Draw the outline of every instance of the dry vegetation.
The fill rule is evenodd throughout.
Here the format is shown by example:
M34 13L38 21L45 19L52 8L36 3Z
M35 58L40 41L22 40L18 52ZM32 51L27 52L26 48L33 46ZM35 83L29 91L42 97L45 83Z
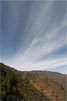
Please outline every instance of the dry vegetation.
M0 66L0 97L2 101L6 101L4 100L9 101L66 101L66 79L67 79L66 75L60 74L61 73L56 73L44 71L44 72L42 71L22 72L16 70L12 68L10 68L7 66L1 63Z

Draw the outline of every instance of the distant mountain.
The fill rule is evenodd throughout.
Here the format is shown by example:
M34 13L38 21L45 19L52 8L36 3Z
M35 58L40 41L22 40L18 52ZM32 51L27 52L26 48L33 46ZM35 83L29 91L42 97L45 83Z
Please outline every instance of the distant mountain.
M3 101L66 101L67 97L66 99L67 86L66 83L67 85L67 77L66 75L54 72L40 71L31 71L27 72L27 71L24 72L18 71L5 65L1 63L0 64L0 100Z

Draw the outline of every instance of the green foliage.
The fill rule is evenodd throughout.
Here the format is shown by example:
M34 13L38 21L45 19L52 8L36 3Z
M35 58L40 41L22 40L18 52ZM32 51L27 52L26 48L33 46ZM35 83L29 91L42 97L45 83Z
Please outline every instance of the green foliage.
M55 97L58 99L58 96Z
M1 95L0 94L1 100L15 100L18 99L16 100L22 99L22 97L19 92L17 88L17 86L15 76L13 72L9 69L8 68L4 68L2 64L0 67L0 78L1 76L0 85L0 89L1 87L0 91Z

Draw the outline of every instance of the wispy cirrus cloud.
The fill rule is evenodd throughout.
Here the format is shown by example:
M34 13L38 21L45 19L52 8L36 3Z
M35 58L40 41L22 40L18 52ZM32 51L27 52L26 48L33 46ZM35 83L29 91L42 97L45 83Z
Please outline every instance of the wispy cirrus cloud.
M23 2L14 2L6 3L6 4L10 9L8 12L9 15L9 11L11 12L11 16L8 20L8 22L7 29L10 31L6 31L10 33L10 35L12 38L11 43L13 40L14 46L13 44L9 44L10 46L12 45L12 49L14 54L9 57L6 54L6 58L7 59L3 58L0 60L3 61L7 64L16 68L20 70L46 70L50 68L54 68L64 66L66 65L66 56L65 58L66 52L66 29L67 25L66 20L66 2L53 0L49 1L44 1L38 2L34 1L34 2L29 1ZM61 53L61 57L60 54L57 54L59 51L59 49ZM4 48L8 48L8 53L10 47L6 47ZM53 54L54 57L52 57L52 52ZM64 50L63 49L62 51L63 47L65 47ZM9 38L10 40L10 37L6 38L8 39ZM15 50L14 47L17 47ZM8 41L7 39L6 44ZM60 7L59 5L60 2ZM9 6L10 4L10 8ZM13 21L15 22L12 22Z

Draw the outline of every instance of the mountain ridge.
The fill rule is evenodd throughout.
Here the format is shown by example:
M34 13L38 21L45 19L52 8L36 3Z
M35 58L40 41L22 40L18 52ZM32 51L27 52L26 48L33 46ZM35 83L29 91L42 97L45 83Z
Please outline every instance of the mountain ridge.
M9 100L13 100L12 101L16 100L23 101L21 100L28 101L35 101L33 100L38 101L65 101L67 99L66 96L66 91L67 93L66 88L67 78L66 74L56 73L57 72L41 71L19 71L13 68L3 64L4 63L0 63L0 75L1 79L0 86L1 90L0 91L0 96L2 101L7 100L5 101ZM10 85L12 84L13 86ZM11 77L10 75L11 73ZM12 91L11 89L12 87Z

